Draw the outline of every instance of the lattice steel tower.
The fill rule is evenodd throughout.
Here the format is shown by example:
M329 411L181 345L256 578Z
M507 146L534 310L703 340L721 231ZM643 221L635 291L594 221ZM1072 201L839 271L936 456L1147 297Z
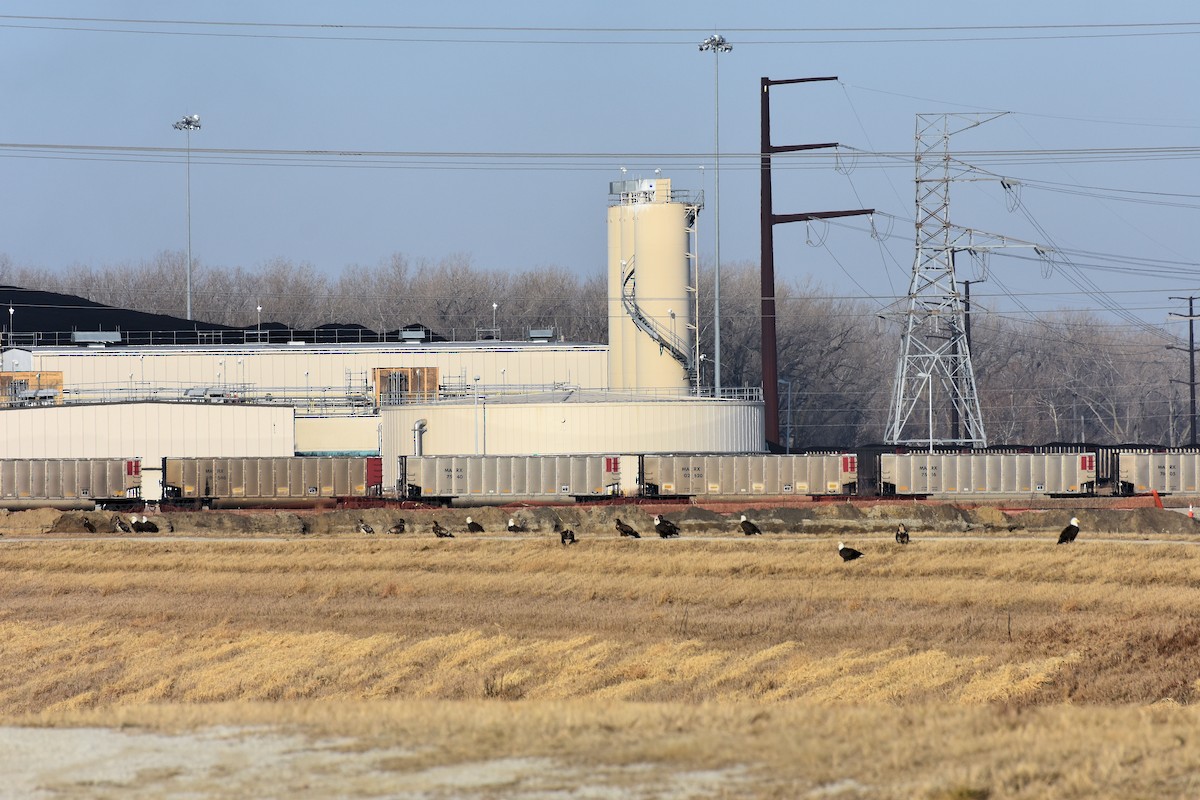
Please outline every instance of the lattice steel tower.
M966 332L963 301L954 274L954 252L972 247L959 239L964 233L969 239L971 232L951 226L949 189L956 166L950 155L949 137L1000 115L917 115L915 156L916 176L916 252L910 285L885 443L914 446L954 445L987 447L986 439ZM958 425L942 419L948 406ZM941 421L949 433L937 435L937 424Z

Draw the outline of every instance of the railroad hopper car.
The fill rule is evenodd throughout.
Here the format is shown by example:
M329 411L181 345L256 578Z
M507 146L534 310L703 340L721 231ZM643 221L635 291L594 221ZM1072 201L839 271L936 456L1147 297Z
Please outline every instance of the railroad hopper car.
M397 474L404 476L400 495L409 499L448 505L456 498L477 501L507 502L514 499L555 500L582 500L602 498L620 492L622 462L637 457L605 455L518 456L401 456Z
M100 506L120 506L141 502L141 461L136 458L102 458L95 459L0 459L0 508L11 509L41 507L90 510Z
M242 507L251 506L298 507L346 504L357 499L382 496L382 463L378 457L293 457L164 458L164 501L175 504L202 507Z
M854 494L858 476L858 458L854 453L817 455L779 455L757 454L733 455L644 455L641 459L640 493L644 496L702 497L707 496L736 496L849 495Z
M1130 494L1156 492L1160 494L1192 494L1200 491L1200 452L1123 452L1118 455L1118 477L1117 494Z
M1058 496L1095 494L1096 488L1096 454L1087 453L913 453L880 455L880 481L882 494L918 496L1036 494Z

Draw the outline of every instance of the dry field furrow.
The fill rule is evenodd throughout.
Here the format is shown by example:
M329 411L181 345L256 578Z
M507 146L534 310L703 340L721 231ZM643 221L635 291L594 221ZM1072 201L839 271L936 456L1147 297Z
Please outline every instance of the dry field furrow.
M319 538L261 541L6 541L0 548L0 720L12 724L128 726L188 737L209 725L265 725L299 732L324 753L323 737L343 737L354 758L382 759L369 771L432 783L424 796L570 796L532 776L555 772L569 789L603 774L629 796L798 796L806 791L851 797L1060 797L1183 796L1199 786L1192 732L1200 669L1200 546L1082 542L1068 549L1043 540L864 542L869 557L843 565L831 539L631 541L591 538L569 549L546 540L410 539ZM552 760L506 763L508 779L455 793L438 769L510 758ZM702 787L677 792L648 780L637 764L656 764ZM124 788L164 789L166 778Z

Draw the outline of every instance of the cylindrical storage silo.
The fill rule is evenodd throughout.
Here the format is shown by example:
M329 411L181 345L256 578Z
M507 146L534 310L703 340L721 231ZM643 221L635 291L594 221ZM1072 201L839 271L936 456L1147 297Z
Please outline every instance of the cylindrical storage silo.
M608 208L608 284L610 387L616 389L662 389L686 392L691 386L694 355L694 289L689 284L691 262L688 255L689 221L694 219L699 207L673 195L669 179L617 181L609 186L615 202Z

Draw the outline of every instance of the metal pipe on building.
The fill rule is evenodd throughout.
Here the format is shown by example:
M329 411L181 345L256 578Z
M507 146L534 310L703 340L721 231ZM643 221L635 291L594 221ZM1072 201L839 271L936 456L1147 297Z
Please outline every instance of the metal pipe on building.
M419 456L423 455L423 436L427 429L427 420L422 418L415 421L412 428L413 438L413 454Z

